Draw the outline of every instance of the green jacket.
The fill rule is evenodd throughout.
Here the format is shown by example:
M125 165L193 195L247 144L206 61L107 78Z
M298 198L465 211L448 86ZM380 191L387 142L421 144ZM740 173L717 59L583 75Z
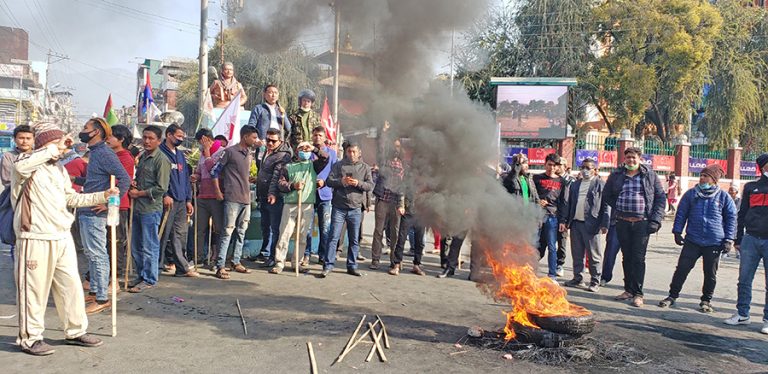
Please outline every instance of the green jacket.
M311 142L312 129L321 125L320 118L314 110L310 110L309 112L304 112L300 109L297 109L293 114L288 117L292 125L292 129L289 141L291 148L295 149L297 145L303 141ZM303 122L302 117L307 117Z
M136 170L135 182L139 191L147 191L148 196L141 197L134 200L134 210L138 213L149 213L163 210L163 195L168 191L171 171L171 164L167 157L164 156L159 148L150 153L145 152L140 158Z
M318 148L313 151L314 161L301 161L295 160L275 170L272 183L270 185L269 194L277 196L278 192L283 194L284 203L289 204L298 204L299 198L298 191L293 189L293 184L297 182L304 182L304 187L301 192L302 204L314 204L316 200L317 182L317 173L324 169L328 161L330 155L322 149Z

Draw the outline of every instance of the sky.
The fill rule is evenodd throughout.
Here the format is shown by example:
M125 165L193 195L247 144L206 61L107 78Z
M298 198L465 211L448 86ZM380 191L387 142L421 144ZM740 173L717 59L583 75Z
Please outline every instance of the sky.
M49 85L70 89L74 96L77 121L84 121L93 113L102 114L107 97L111 92L115 106L133 105L135 100L137 65L146 58L161 59L169 57L198 58L199 47L200 1L194 0L0 0L0 25L23 28L30 34L29 60L45 61L49 49L70 58L53 63L50 68ZM297 40L312 52L317 53L331 49L332 23L315 30L315 34ZM212 46L219 29L219 22L224 16L220 8L223 0L209 0L208 45ZM436 57L434 65L436 71L445 70L449 59L450 39L442 46L430 46ZM352 35L356 45L368 44L364 39L373 39L371 35Z

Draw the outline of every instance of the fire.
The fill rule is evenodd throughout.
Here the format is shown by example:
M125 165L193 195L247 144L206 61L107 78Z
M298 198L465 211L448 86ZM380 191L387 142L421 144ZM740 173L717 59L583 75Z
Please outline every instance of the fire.
M486 251L486 257L494 276L499 283L498 288L495 295L497 299L509 300L512 306L512 311L506 313L507 320L505 328L506 340L511 340L516 336L513 323L534 328L540 327L530 320L529 314L545 317L558 316L582 316L591 314L585 308L571 304L566 300L566 291L548 277L538 277L532 267L527 264L522 265L516 264L511 261L501 261L492 256L493 251ZM509 254L516 249L511 245L506 245L503 250L503 254Z

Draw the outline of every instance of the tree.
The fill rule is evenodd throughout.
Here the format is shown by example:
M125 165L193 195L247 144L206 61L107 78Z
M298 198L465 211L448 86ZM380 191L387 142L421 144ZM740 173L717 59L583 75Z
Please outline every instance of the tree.
M595 17L599 22L599 29L594 38L602 43L603 56L596 59L590 71L582 78L590 89L589 96L613 132L626 127L640 134L644 128L636 126L646 121L656 125L659 137L664 140L670 137L674 124L687 124L691 116L691 105L700 102L702 89L707 78L709 64L722 23L722 19L717 9L708 2L696 0L618 0L606 2L595 9Z

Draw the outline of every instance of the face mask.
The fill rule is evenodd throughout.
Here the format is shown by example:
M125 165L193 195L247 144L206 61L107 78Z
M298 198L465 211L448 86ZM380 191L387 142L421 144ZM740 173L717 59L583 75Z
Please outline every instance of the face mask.
M768 177L768 171L767 171L762 174L767 177Z
M299 159L303 161L306 161L310 159L312 153L307 151L299 151L298 154Z
M175 139L172 140L172 141L172 145L173 143L174 147L176 147L180 146L183 142L183 140Z
M638 170L639 166L639 164L637 164L632 166L628 165L625 165L626 169L631 171Z
M93 136L90 135L90 132L81 132L78 134L79 140L83 143L88 143L91 139L92 141Z
M583 179L590 179L594 176L593 175L591 170L586 170L582 169L581 171L581 175Z
M708 190L714 188L714 185L707 183L699 183L699 187L704 190Z

